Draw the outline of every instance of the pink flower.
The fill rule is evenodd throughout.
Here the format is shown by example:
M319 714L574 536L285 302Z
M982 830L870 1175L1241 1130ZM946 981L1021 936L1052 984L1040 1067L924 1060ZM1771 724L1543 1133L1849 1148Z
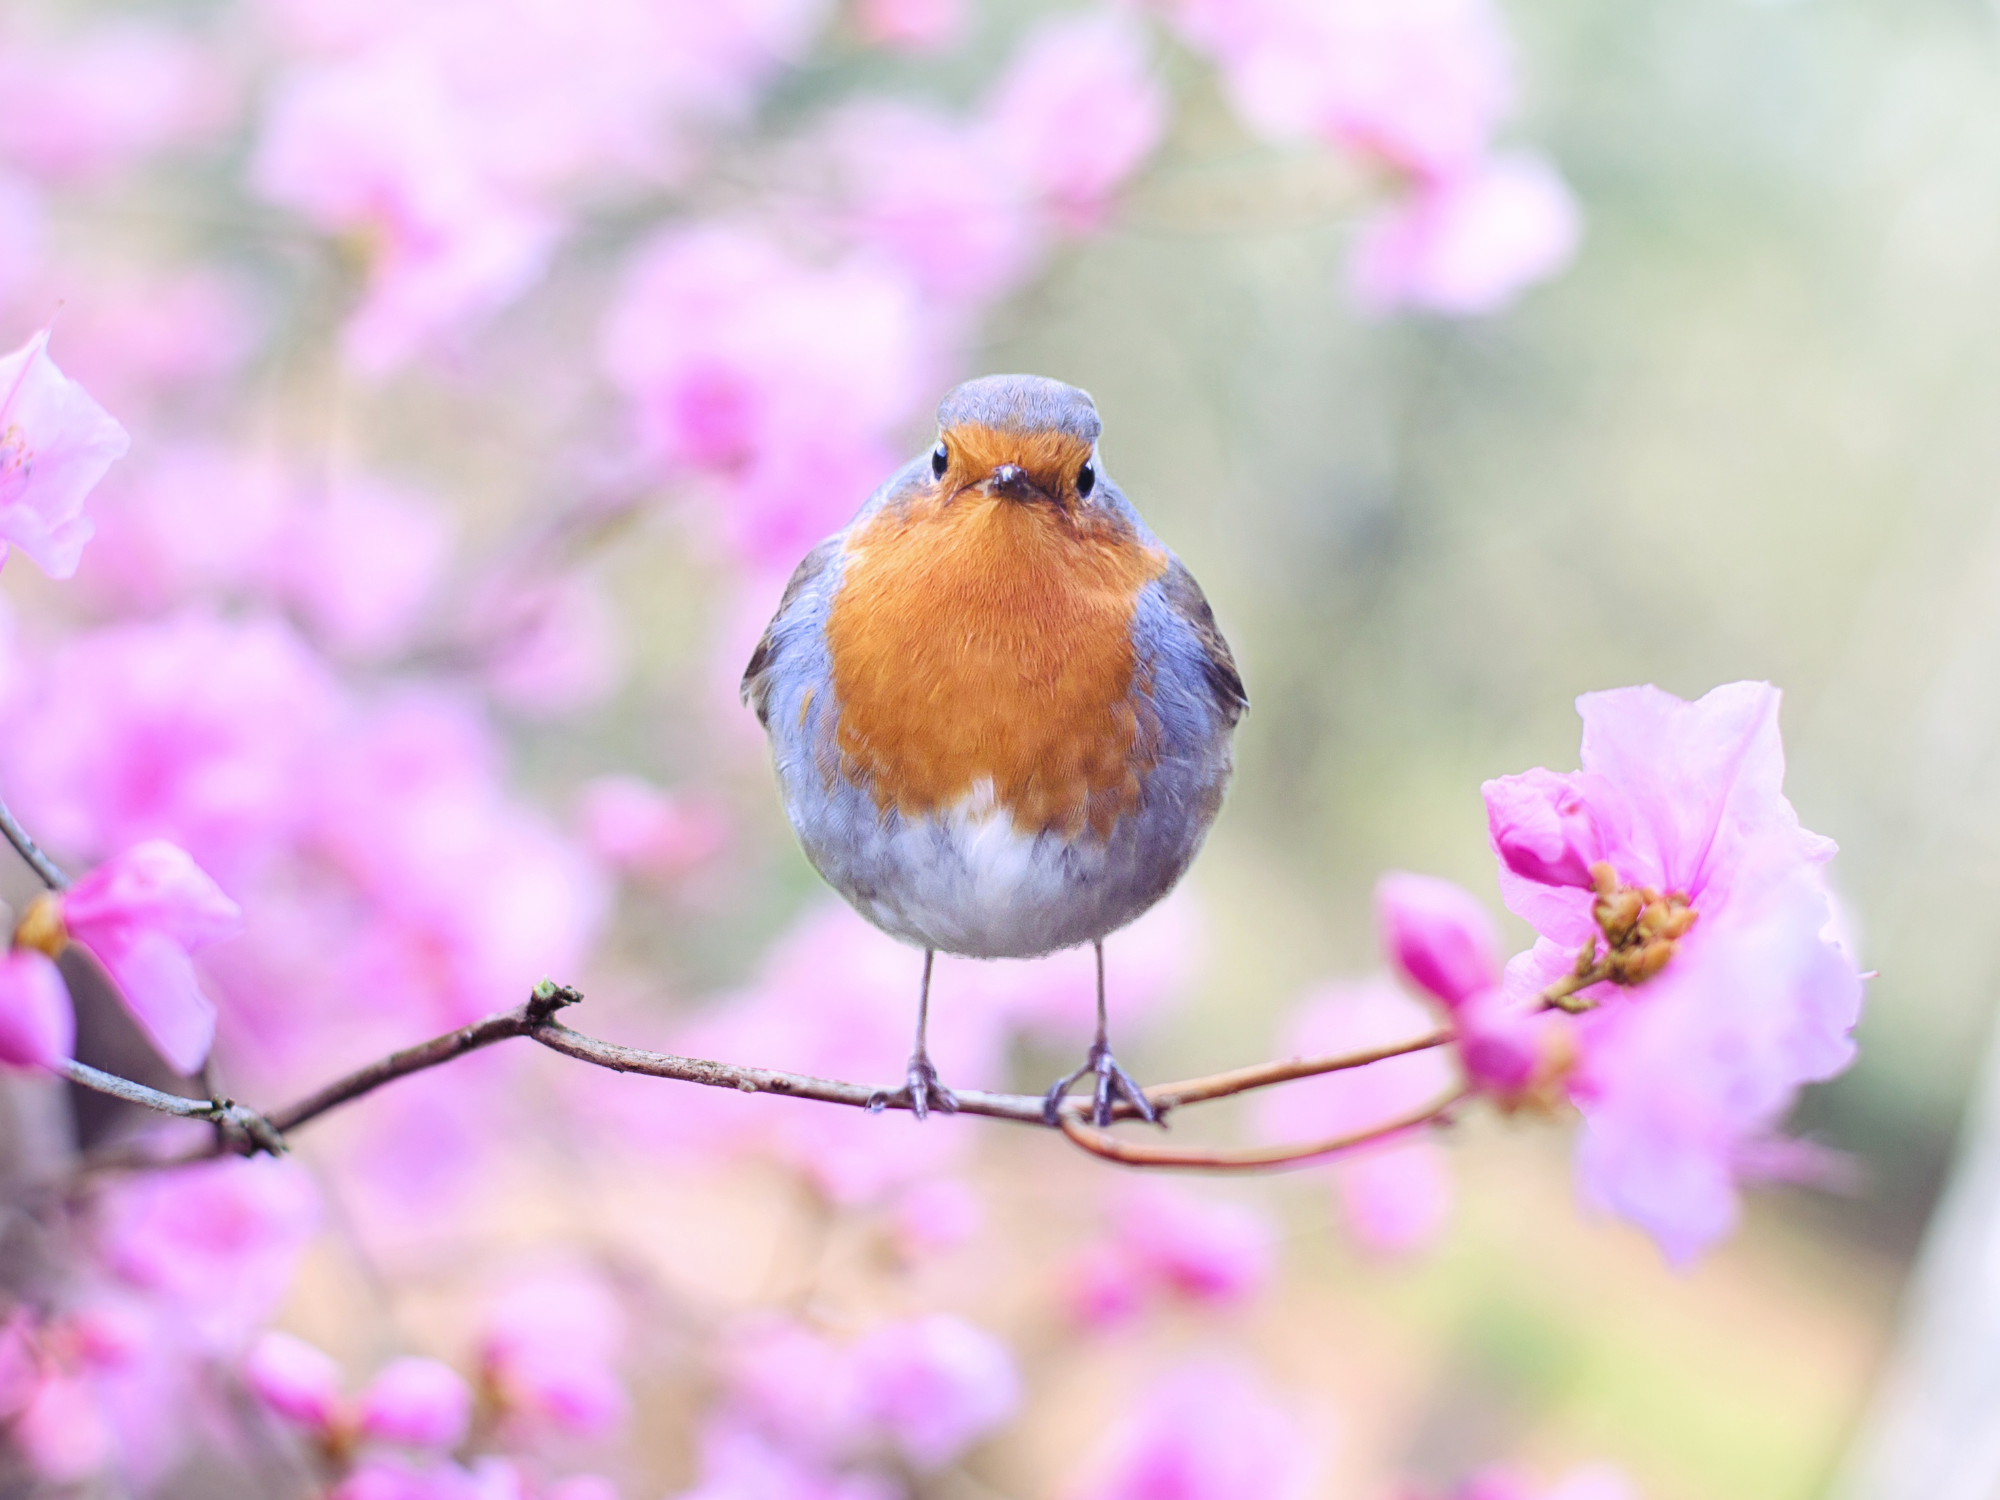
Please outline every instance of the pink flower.
M661 879L679 875L713 858L726 844L730 834L721 809L710 803L665 792L641 778L628 775L610 775L593 779L581 789L577 818L583 842L598 858L623 873Z
M601 1436L616 1426L625 1415L629 1401L615 1365L625 1318L617 1302L598 1279L578 1271L554 1271L518 1281L491 1308L481 1350L481 1371L511 1417L549 1424L585 1436Z
M409 1355L386 1364L359 1397L360 1430L370 1438L425 1450L447 1451L462 1442L469 1428L473 1396L471 1389L457 1373L437 1360Z
M52 848L96 858L149 839L168 838L234 888L294 838L308 809L312 767L339 711L339 692L322 662L285 626L272 620L223 621L197 612L160 621L113 626L74 635L48 659L37 691L9 715L9 732L0 742L23 815Z
M1166 99L1162 86L1151 76L1144 36L1126 16L1107 11L1047 20L1032 31L998 83L985 109L986 128L992 133L998 155L1032 196L1061 224L1076 231L1095 227L1103 218L1110 196L1149 156L1165 131Z
M107 1264L130 1285L155 1293L201 1347L218 1348L234 1345L273 1310L288 1288L299 1257L318 1226L317 1197L305 1170L286 1158L261 1157L226 1160L130 1178L111 1189L104 1198L102 1243Z
M242 911L178 846L157 840L138 845L91 870L57 899L68 935L92 953L116 982L127 1007L164 1059L183 1075L194 1072L207 1055L215 1030L215 1008L201 989L189 956L203 947L235 935L241 929Z
M1296 1081L1268 1092L1257 1108L1260 1133L1275 1139L1303 1141L1361 1133L1413 1112L1442 1096L1452 1084L1452 1068L1444 1049L1430 1049L1344 1071ZM1451 1202L1450 1180L1441 1148L1424 1138L1390 1140L1329 1165L1351 1229L1365 1247L1385 1255L1413 1253L1430 1245L1444 1228ZM1411 1039L1435 1028L1434 1017L1383 979L1325 986L1306 997L1293 1012L1280 1045L1287 1055L1305 1057L1363 1051Z
M577 972L597 932L608 896L601 873L540 814L507 795L496 733L485 719L459 698L411 689L323 747L325 759L310 791L308 845L366 899L366 918L344 954L349 1006L359 993L416 1033L467 1022L526 992L542 975Z
M1181 0L1178 21L1190 39L1216 57L1233 107L1252 127L1279 139L1313 136L1334 140L1420 176L1440 176L1462 169L1484 155L1495 127L1511 108L1514 91L1510 50L1490 0Z
M1503 897L1543 935L1536 948L1510 968L1510 987L1532 993L1568 972L1578 949L1601 939L1593 892L1535 877L1568 878L1571 860L1545 831L1560 828L1565 850L1588 834L1621 890L1678 898L1693 924L1672 940L1635 935L1647 948L1639 978L1626 987L1598 986L1584 994L1601 1003L1577 1025L1582 1054L1570 1091L1587 1119L1578 1163L1587 1196L1647 1228L1675 1262L1686 1262L1734 1225L1737 1180L1753 1171L1801 1085L1834 1076L1851 1061L1862 986L1854 961L1838 942L1822 871L1833 844L1802 829L1782 790L1784 763L1777 721L1779 694L1766 684L1736 682L1689 704L1650 686L1589 695L1578 700L1585 725L1579 774L1502 779L1486 785Z
M910 1322L886 1325L869 1334L852 1352L861 1408L882 1429L909 1463L921 1471L937 1470L956 1460L966 1449L1010 1420L1021 1402L1020 1379L1010 1352L996 1338L962 1319L947 1315L935 1315Z
M38 1476L57 1484L75 1484L106 1468L117 1452L117 1437L88 1381L71 1375L55 1374L39 1382L25 1408L15 1418L9 1430L10 1439Z
M964 0L860 0L855 19L863 39L871 44L914 53L945 51L963 38L967 20Z
M245 1359L244 1376L249 1389L272 1411L290 1421L321 1433L332 1427L341 1407L342 1375L338 1363L320 1349L286 1332L272 1331L260 1336Z
M57 1068L74 1054L75 1019L67 989L53 961L34 949L17 949L0 957L0 1064L15 1067Z
M668 230L639 251L604 329L604 366L631 405L639 441L668 476L697 482L714 497L712 516L722 533L749 559L793 558L845 521L900 460L890 439L915 413L928 389L931 358L914 290L903 278L863 262L821 267L801 262L755 231L712 224Z
M391 370L440 338L496 312L540 278L558 233L556 221L498 186L485 175L468 122L455 113L435 70L419 53L388 50L337 64L303 69L284 77L272 99L251 170L255 190L327 232L363 237L370 254L369 290L346 330L346 350L359 367L374 374Z
M586 573L573 572L529 580L509 579L487 593L473 611L474 632L485 642L485 683L496 700L520 714L537 719L555 718L601 706L623 682L629 657L618 614L599 584Z
M336 481L315 497L291 509L265 566L279 594L296 604L318 638L339 653L379 658L403 647L432 596L450 552L455 527L429 498L377 480L356 476Z
M683 1492L673 1500L897 1500L908 1491L867 1473L842 1473L825 1468L814 1458L769 1441L765 1436L726 1419L711 1421L701 1435L701 1483Z
M42 195L30 181L0 168L0 307L9 306L42 268L45 242L46 210Z
M45 178L88 178L125 168L156 152L201 139L227 120L235 95L213 52L194 38L139 21L122 19L61 40L0 39L0 155Z
M1376 915L1384 953L1403 976L1451 1008L1495 984L1499 970L1498 933L1484 906L1461 887L1438 878L1392 871L1378 881L1375 892Z
M766 1316L747 1320L732 1329L722 1344L729 1420L757 1433L778 1449L813 1464L832 1463L854 1452L864 1440L868 1424L850 1353L817 1332L789 1320Z
M0 562L8 544L20 546L51 578L71 577L95 527L82 514L83 501L111 464L129 450L129 435L77 384L63 375L47 354L49 330L45 328L0 362Z
M871 100L847 106L823 126L817 137L843 187L844 206L835 219L840 232L904 268L927 294L959 307L974 307L1014 288L1031 272L1045 244L1037 185L1023 180L1004 155L1001 131L955 120L943 113L889 100Z
M959 1178L941 1177L916 1184L898 1197L893 1214L893 1240L900 1251L910 1258L952 1250L973 1240L986 1221L985 1206L977 1191Z
M1572 193L1554 169L1539 157L1506 154L1412 189L1409 196L1364 224L1353 248L1349 270L1354 297L1365 310L1382 313L1408 308L1459 317L1490 315L1510 305L1528 286L1554 277L1572 261L1581 235L1581 215Z
M1267 1219L1241 1204L1203 1197L1164 1182L1148 1181L1129 1187L1114 1210L1120 1241L1138 1273L1192 1300L1217 1304L1236 1304L1256 1294L1268 1279L1274 1256L1274 1235Z
M1297 1500L1311 1481L1314 1455L1296 1420L1242 1368L1220 1361L1187 1364L1152 1383L1138 1398L1099 1449L1087 1459L1080 1477L1059 1491L1068 1500L1234 1500L1253 1495L1263 1500Z

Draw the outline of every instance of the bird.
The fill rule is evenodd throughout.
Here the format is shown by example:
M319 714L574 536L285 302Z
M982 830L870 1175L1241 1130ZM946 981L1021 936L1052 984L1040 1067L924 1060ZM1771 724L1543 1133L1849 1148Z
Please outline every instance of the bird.
M1048 1088L1043 1113L1052 1125L1077 1081L1092 1078L1090 1118L1107 1126L1120 1099L1157 1124L1155 1107L1111 1053L1108 1032L1103 939L1161 901L1190 866L1219 810L1232 770L1232 733L1249 706L1241 675L1201 588L1101 467L1099 414L1088 392L1045 376L992 374L957 385L940 401L936 444L892 474L841 530L812 549L794 571L742 677L742 697L766 730L784 808L811 865L871 924L924 952L915 1041L902 1089L874 1097L875 1108L897 1098L919 1118L958 1107L929 1058L927 1034L934 955L1024 959L1090 943L1096 954L1096 1033L1084 1064Z

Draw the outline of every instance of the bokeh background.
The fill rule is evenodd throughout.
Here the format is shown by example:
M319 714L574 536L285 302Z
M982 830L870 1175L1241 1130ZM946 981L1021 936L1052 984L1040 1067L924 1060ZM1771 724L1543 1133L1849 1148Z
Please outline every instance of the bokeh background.
M1120 12L1166 105L1157 146L992 295L955 302L920 287L904 312L934 336L876 437L898 456L930 442L929 401L961 374L1032 369L1088 387L1105 417L1104 462L1206 588L1250 686L1234 790L1183 897L1110 950L1121 1060L1153 1080L1275 1056L1302 996L1379 972L1369 893L1384 868L1434 872L1493 893L1480 781L1535 765L1574 766L1577 692L1649 681L1687 697L1744 677L1782 686L1790 793L1806 825L1841 842L1835 877L1874 979L1854 1070L1804 1099L1796 1128L1856 1162L1847 1192L1761 1191L1736 1237L1688 1271L1573 1200L1567 1121L1475 1115L1449 1135L1449 1218L1393 1254L1355 1231L1328 1169L1181 1190L1263 1225L1275 1258L1236 1289L1089 1315L1088 1258L1157 1207L1059 1141L985 1122L842 1121L830 1148L812 1114L770 1129L662 1084L607 1082L548 1056L490 1056L355 1105L297 1140L321 1200L319 1224L275 1319L337 1355L356 1382L398 1352L466 1361L495 1284L554 1263L612 1289L631 1410L613 1434L563 1448L634 1496L679 1494L701 1481L703 1426L731 1402L730 1352L776 1315L843 1340L894 1316L962 1314L1007 1342L1022 1374L1020 1412L939 1473L876 1480L939 1499L1094 1495L1089 1467L1164 1371L1227 1364L1288 1424L1318 1496L1434 1495L1496 1460L1545 1478L1608 1461L1651 1500L1781 1500L1824 1492L1869 1402L1990 1029L2000 880L2000 423L2000 14L1970 0L1507 1L1519 103L1499 132L1558 164L1585 225L1573 263L1480 317L1359 305L1346 264L1367 217L1408 189L1378 160L1247 126L1208 55L1153 12ZM80 97L108 66L48 62L97 26L136 19L188 40L207 118L101 169L69 170L22 105L0 98L0 152L41 228L11 230L1 345L55 319L54 354L134 431L75 582L10 566L9 796L65 857L101 857L87 788L47 766L106 728L32 748L63 682L96 681L62 651L105 632L286 616L355 704L474 716L477 748L393 755L360 729L397 858L453 870L521 858L561 874L494 892L477 923L535 934L472 974L524 984L553 969L591 996L574 1024L602 1035L889 1079L898 1069L918 963L846 929L793 844L733 678L782 582L791 532L748 546L730 531L731 482L632 440L631 400L601 355L640 249L675 226L810 221L808 257L827 245L826 122L857 97L973 113L1057 7L986 0L914 43L867 13L800 6L727 104L679 129L686 163L559 188L565 232L532 284L405 353L367 360L341 338L386 232L253 186L287 77L354 42L298 42L301 6L14 4L0 27L0 75ZM518 996L447 975L415 1000L347 961L403 909L404 882L348 852L342 937L307 898L310 859L247 860L252 959L215 958L225 1072L261 1102ZM1078 981L943 962L933 1024L994 1081L1038 1088L1080 1046ZM207 1437L152 1476L14 1477L15 1493L275 1493L240 1443ZM288 567L229 559L227 541L359 474L421 520L336 521ZM132 1123L15 1080L9 1172L28 1182ZM379 639L299 577L380 579L429 546L438 558ZM452 965L457 937L375 944L369 963ZM192 683L256 670L211 641L184 646ZM256 693L214 709L232 724L293 712ZM376 813L351 799L324 817L368 843ZM1227 1138L1255 1122L1226 1108L1180 1128ZM451 818L528 828L496 853ZM850 484L869 445L823 467ZM212 468L170 471L198 443Z

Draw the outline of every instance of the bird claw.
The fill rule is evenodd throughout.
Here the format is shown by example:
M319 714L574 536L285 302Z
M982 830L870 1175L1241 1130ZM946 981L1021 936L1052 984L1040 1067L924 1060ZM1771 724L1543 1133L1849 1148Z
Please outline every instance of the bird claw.
M957 1096L941 1083L935 1068L925 1053L919 1052L911 1057L907 1070L907 1084L894 1092L878 1091L870 1098L867 1107L871 1113L878 1113L891 1103L907 1106L918 1120L926 1120L932 1108L947 1114L956 1113L959 1107Z
M1157 1110L1137 1083L1116 1061L1107 1047L1094 1042L1083 1066L1059 1079L1047 1092L1044 1103L1044 1120L1051 1126L1059 1125L1062 1103L1069 1089L1086 1076L1094 1077L1091 1118L1098 1128L1108 1127L1113 1121L1116 1104L1121 1100L1130 1104L1148 1124L1160 1124Z

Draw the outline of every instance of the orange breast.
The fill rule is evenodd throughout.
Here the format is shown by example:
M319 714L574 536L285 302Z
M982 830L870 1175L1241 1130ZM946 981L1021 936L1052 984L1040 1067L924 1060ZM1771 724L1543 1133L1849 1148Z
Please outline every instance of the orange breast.
M914 817L949 808L985 780L1021 832L1105 833L1138 804L1141 775L1150 768L1155 725L1131 700L1135 663L1130 631L1138 591L1166 568L1166 556L1108 517L1081 526L1046 504L1029 504L964 491L950 502L923 496L905 512L886 510L850 541L843 582L830 610L827 633L838 703L837 740L847 773L872 785L878 805Z

